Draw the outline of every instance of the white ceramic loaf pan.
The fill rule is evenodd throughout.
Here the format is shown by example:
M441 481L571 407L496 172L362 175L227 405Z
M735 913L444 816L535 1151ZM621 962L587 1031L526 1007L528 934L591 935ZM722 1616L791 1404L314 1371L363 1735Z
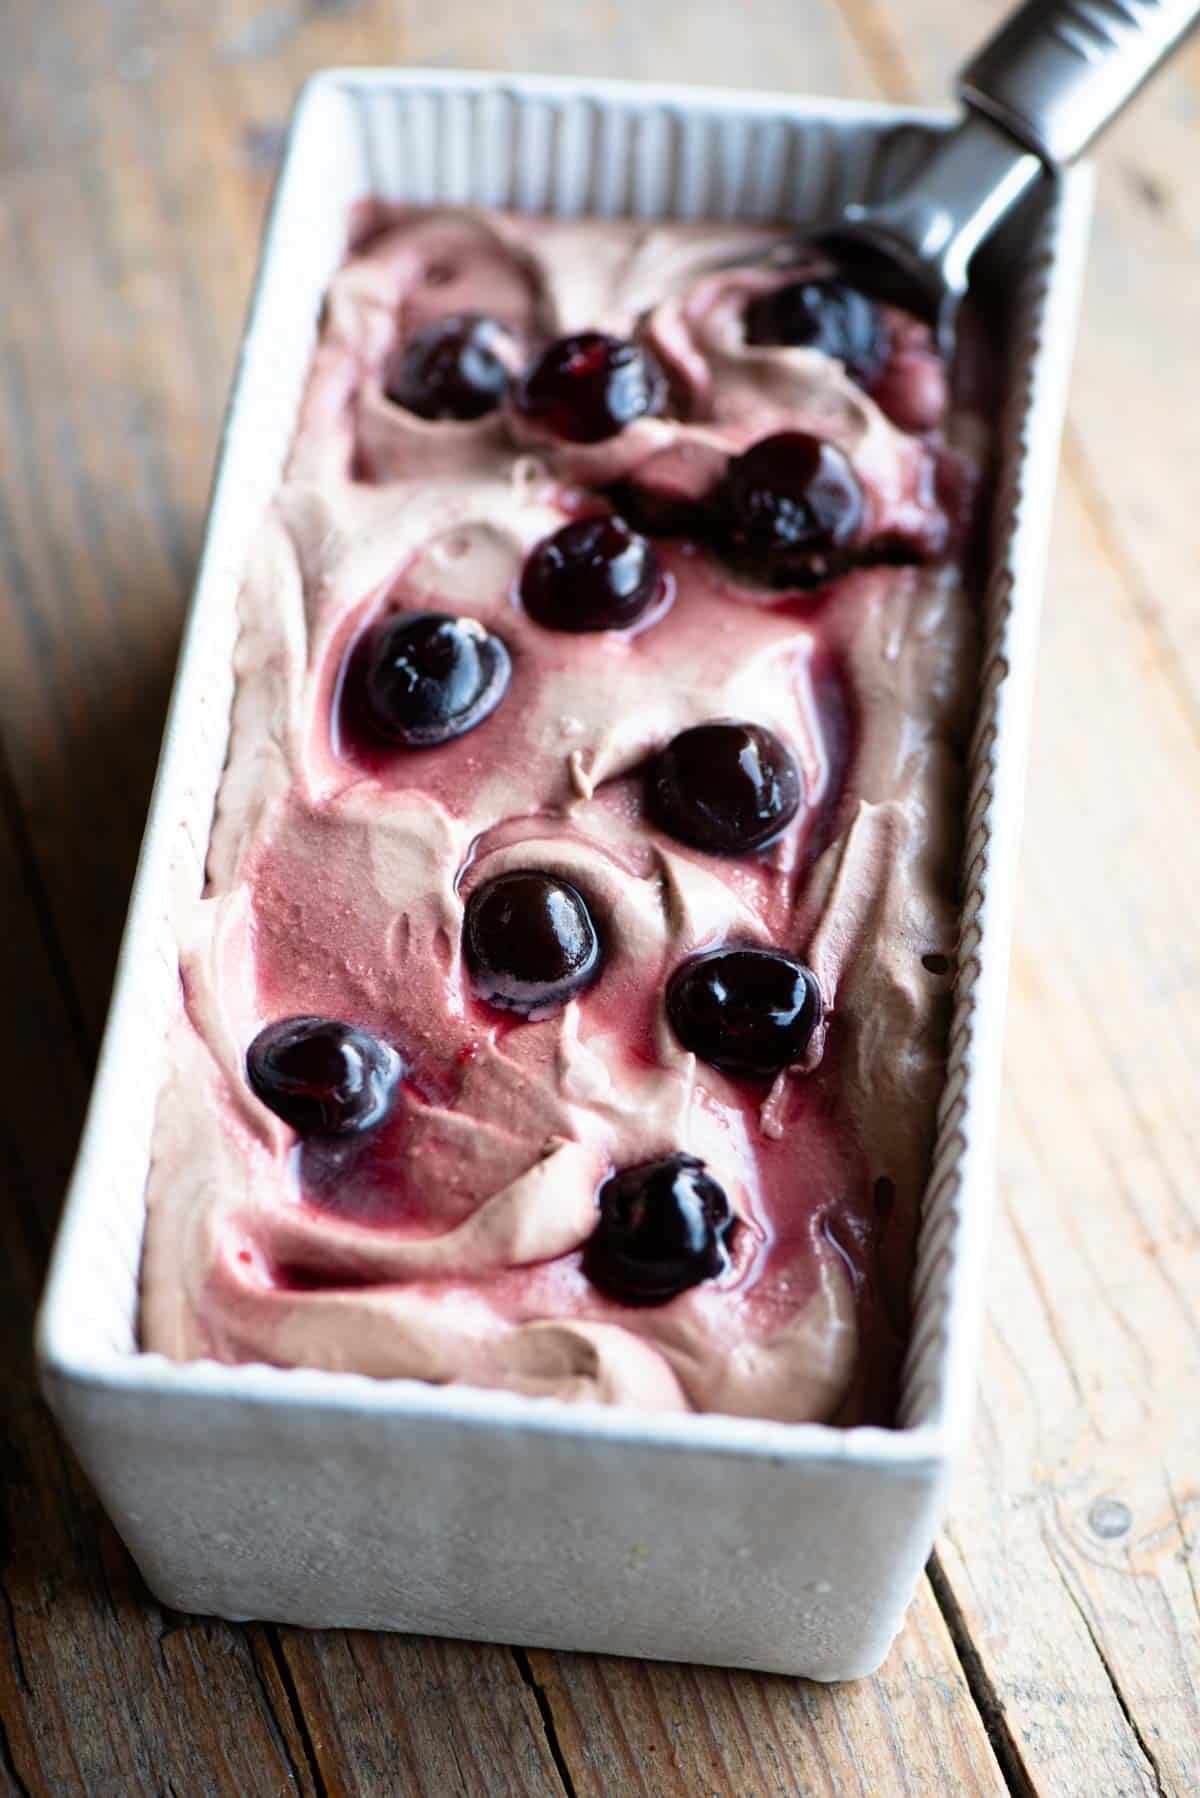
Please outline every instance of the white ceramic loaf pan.
M165 1603L191 1612L424 1632L764 1668L834 1680L873 1670L892 1641L932 1542L950 1468L967 1428L983 1305L1012 897L1044 557L1089 203L1086 176L1040 195L988 250L983 271L1002 323L1007 384L979 716L972 752L964 905L951 1057L922 1229L915 1320L898 1428L838 1430L709 1416L662 1416L318 1371L173 1363L138 1351L137 1298L147 1167L166 1025L179 992L172 895L198 893L229 723L237 595L248 546L282 472L325 288L344 252L351 205L364 197L646 217L812 219L889 187L940 120L911 112L773 96L418 71L323 73L302 95L267 233L96 1084L40 1318L39 1352L46 1396L152 1589Z

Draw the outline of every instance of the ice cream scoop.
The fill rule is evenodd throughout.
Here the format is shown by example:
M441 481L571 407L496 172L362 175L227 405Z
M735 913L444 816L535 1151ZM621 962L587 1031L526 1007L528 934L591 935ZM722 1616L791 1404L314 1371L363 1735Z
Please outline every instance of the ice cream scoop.
M1200 16L1199 0L1027 0L967 63L956 85L966 113L936 145L904 187L880 201L853 205L803 242L772 250L773 261L821 259L852 287L912 311L935 326L943 353L952 351L957 313L975 251L1033 185L1075 160L1114 119L1160 64L1178 48Z

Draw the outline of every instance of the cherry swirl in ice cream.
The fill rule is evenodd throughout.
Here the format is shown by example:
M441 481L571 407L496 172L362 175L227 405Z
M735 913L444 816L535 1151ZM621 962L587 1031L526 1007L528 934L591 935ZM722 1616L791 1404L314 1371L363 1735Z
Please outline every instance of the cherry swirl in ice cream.
M229 758L217 800L204 897L180 908L181 1003L155 1129L141 1315L144 1346L171 1356L315 1366L649 1407L834 1421L888 1417L903 1344L914 1232L944 1061L949 956L954 946L962 735L973 675L971 605L959 567L979 453L973 419L951 409L938 358L914 321L836 292L822 326L821 280L722 266L771 234L727 227L554 222L444 210L381 216L332 284L290 461L244 577Z

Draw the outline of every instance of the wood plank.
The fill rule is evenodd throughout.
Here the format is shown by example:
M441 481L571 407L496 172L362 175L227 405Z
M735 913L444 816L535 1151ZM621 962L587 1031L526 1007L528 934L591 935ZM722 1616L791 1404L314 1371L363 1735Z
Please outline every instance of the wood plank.
M944 1575L1025 1778L1053 1793L1192 1791L1200 1788L1200 1614L1194 1558L1200 1460L1200 1210L1194 1200L1200 1144L1195 1072L1200 1025L1195 919L1200 633L1184 570L1194 573L1200 541L1187 469L1195 463L1195 408L1170 404L1166 382L1190 394L1200 381L1196 337L1195 197L1180 179L1195 132L1196 51L1124 119L1103 155L1099 210L1052 561L1009 1030L1001 1171L1005 1213L997 1242L980 1429L940 1550ZM898 98L934 92L1000 6L953 10L937 0L915 0L902 42L873 57L881 85ZM876 18L870 6L847 0L846 12L867 44Z
M958 1491L943 1549L945 1570L1032 1776L1055 1792L1134 1791L1194 1791L1200 1781L1200 1621L1193 1560L1200 1495L1200 1210L1195 1201L1200 1144L1194 1082L1200 1023L1192 848L1200 789L1200 763L1183 700L1148 664L1140 620L1096 551L1090 516L1068 488L1055 541L1056 579L1049 606L1009 1036L1001 1173L1006 1216L997 1247L981 1421L968 1479ZM1105 730L1080 731L1085 718L1104 718Z
M12 793L0 766L0 1017L0 1168L5 1200L0 1210L0 1379L2 1383L3 1530L0 1534L0 1789L27 1794L214 1794L233 1791L255 1798L315 1790L265 1634L165 1612L149 1601L136 1572L73 1463L35 1390L31 1360L31 1322L58 1200L67 1175L86 1090L77 1031L57 987L30 889L30 870L14 853Z
M354 1798L396 1792L412 1798L552 1798L565 1790L548 1745L536 1698L510 1648L361 1632L309 1632L288 1628L279 1633L310 1738L314 1761L328 1793Z
M593 76L837 93L860 89L866 69L854 36L833 12L813 23L806 16L799 28L796 15L786 7L743 7L734 0L699 0L687 10L687 31L681 31L679 14L670 6L647 6L636 0L617 0L565 9L559 0L528 0L504 17L486 0L459 0L452 6L407 9L401 17L396 42L397 60L421 64L584 74Z
M530 1664L543 1691L579 1798L689 1798L698 1793L734 1793L766 1798L899 1794L1000 1794L1007 1789L928 1582L923 1579L903 1633L878 1675L850 1685L829 1688L783 1677L595 1657L530 1653Z

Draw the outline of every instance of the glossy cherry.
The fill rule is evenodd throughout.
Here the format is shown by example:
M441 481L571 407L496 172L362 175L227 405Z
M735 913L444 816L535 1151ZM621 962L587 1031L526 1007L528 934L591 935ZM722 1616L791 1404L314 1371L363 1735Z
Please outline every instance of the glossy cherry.
M747 560L775 579L785 579L815 555L847 549L859 533L865 514L865 497L849 460L836 445L805 432L790 431L761 440L731 462L710 497L713 536L719 547L736 559Z
M499 408L509 385L510 371L500 352L512 341L499 321L478 313L463 313L436 320L416 331L391 359L384 377L386 398L429 421L473 421Z
M589 444L609 439L638 418L662 413L667 401L667 383L654 356L637 344L592 330L556 339L520 378L512 396L518 413L551 434L570 442Z
M602 955L600 938L585 899L572 884L542 871L531 869L503 873L475 889L467 902L464 923L464 952L476 991L490 1004L524 1015L546 1014L564 1004L598 975Z
M525 564L521 581L521 598L527 612L545 628L578 633L629 627L655 602L661 590L660 566L653 546L617 516L599 516L572 521L535 546Z
M408 748L436 747L478 726L498 706L508 687L512 664L504 644L475 620L430 612L389 616L371 628L361 665L361 692L357 695L366 727L381 742Z
M247 1078L253 1091L261 1101L303 1136L340 1136L365 1131L382 1120L388 1112L403 1066L393 1047L364 1030L337 1020L312 1016L296 1016L267 1025L250 1044L246 1057Z
M725 1191L707 1172L702 1160L679 1153L617 1172L601 1186L598 1196L599 1221L583 1249L582 1267L590 1282L606 1295L630 1305L657 1305L726 1270L734 1221Z
M734 1074L770 1075L802 1059L821 1014L820 990L815 975L800 962L780 952L757 948L725 948L695 956L676 969L667 984L666 1009L671 1026L682 1045L711 1065Z
M746 340L754 345L808 347L843 363L851 377L863 384L876 379L888 355L888 337L879 309L867 295L830 276L793 281L752 298L745 311Z
M681 732L659 753L648 770L646 793L649 812L662 829L682 841L717 854L745 854L767 845L795 817L803 798L803 780L795 759L780 738L764 726L736 720L713 720Z

